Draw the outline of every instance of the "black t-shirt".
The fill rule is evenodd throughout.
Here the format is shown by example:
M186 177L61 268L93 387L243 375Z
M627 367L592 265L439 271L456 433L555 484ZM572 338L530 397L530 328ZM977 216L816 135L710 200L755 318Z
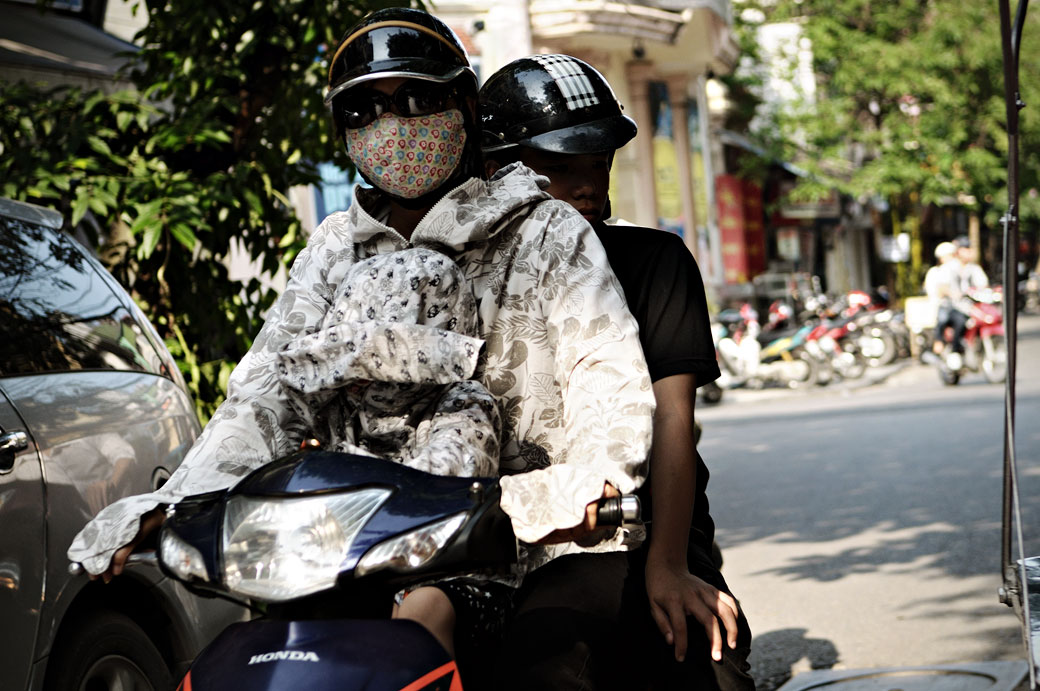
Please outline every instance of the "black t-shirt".
M714 381L720 374L711 333L703 283L696 261L679 236L666 231L632 226L611 226L600 223L593 226L605 249L611 266L623 289L629 309L638 323L641 341L652 382L679 374L693 373L698 386ZM715 534L705 490L710 473L697 453L697 481L691 540L708 550ZM648 481L639 492L646 510L652 515Z

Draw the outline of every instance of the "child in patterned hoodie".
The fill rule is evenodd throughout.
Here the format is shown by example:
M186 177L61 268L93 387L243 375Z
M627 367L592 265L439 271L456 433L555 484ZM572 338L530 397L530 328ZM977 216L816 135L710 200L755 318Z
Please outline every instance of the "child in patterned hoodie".
M501 419L495 400L482 384L472 379L485 341L476 337L478 323L474 296L460 270L450 258L428 248L412 248L369 258L351 267L332 306L318 330L287 343L277 355L277 372L288 401L323 448L388 458L430 473L455 476L497 476Z
M308 422L319 445L330 450L383 457L435 475L464 476L497 476L501 422L497 403L484 386L472 379L485 341L476 337L478 321L474 296L459 267L451 259L431 249L419 247L373 256L351 267L320 329L289 342L277 355L277 372L287 400L302 420ZM393 616L415 620L424 625L453 655L456 621L466 636L479 636L481 627L503 617L508 587L464 577L418 588L398 598Z

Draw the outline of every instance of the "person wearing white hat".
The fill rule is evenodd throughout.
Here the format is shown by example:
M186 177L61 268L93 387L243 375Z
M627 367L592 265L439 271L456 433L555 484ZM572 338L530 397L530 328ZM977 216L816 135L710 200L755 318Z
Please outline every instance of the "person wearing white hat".
M936 323L933 344L933 353L940 354L945 346L944 333L947 326L953 329L953 349L955 353L962 354L964 350L962 339L968 317L954 306L962 296L960 276L961 264L957 256L957 248L952 242L941 242L935 249L934 254L938 263L925 274L924 287L926 293L936 310Z

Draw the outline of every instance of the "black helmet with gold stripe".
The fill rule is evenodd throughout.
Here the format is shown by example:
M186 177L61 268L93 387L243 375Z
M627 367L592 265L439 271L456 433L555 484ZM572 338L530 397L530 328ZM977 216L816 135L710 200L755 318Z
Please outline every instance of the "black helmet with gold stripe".
M479 122L476 116L477 79L464 48L459 39L445 23L425 11L405 8L387 8L369 14L347 32L332 56L325 102L331 109L338 137L343 137L352 105L351 94L355 86L372 80L395 78L424 80L443 85L463 115L466 138L461 160L452 177L436 189L416 199L397 199L398 203L409 208L417 208L432 203L436 197L464 180L479 174L481 163Z
M460 79L476 93L477 81L464 48L455 33L443 22L425 11L406 8L388 8L371 13L350 29L340 42L331 60L325 104L329 106L337 95L355 85L368 80L391 77L413 78L445 83Z

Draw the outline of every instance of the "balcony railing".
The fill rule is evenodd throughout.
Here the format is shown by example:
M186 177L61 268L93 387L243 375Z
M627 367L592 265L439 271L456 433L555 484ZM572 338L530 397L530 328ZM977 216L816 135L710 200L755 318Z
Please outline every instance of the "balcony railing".
M604 0L533 0L529 5L532 33L535 38L550 39L592 33L622 36L672 44L684 24L692 19L698 11L711 11L725 24L731 24L732 12L729 0L662 0L647 2L612 2Z

